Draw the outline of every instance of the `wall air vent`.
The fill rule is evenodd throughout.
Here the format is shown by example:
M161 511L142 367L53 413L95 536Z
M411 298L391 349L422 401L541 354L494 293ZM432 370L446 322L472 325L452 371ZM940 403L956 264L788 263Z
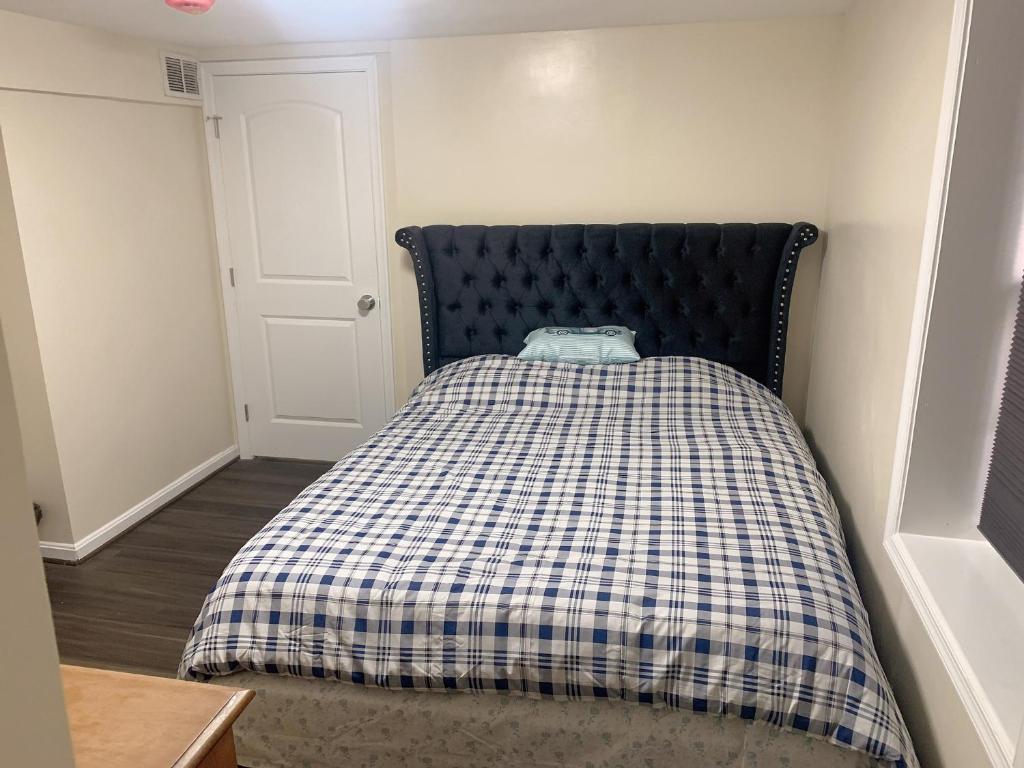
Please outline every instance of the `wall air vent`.
M161 53L164 75L164 89L167 96L192 99L201 100L199 69L198 61L181 55L172 53Z

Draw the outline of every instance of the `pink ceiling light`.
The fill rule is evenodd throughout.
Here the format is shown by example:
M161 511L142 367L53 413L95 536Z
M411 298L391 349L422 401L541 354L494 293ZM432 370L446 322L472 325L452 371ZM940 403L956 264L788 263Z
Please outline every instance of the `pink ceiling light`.
M216 0L165 0L166 5L174 9L195 15L203 14L210 10Z

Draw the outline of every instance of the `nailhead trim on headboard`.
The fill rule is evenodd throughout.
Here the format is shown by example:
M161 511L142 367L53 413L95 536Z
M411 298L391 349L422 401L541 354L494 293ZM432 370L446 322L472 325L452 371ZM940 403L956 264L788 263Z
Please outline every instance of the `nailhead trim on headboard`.
M533 241L525 235L527 244L532 243L536 250L537 231L560 230L575 237L574 233L581 232L585 233L591 229L607 237L609 232L624 232L623 236L615 235L616 238L621 237L626 245L620 250L619 239L615 240L613 251L606 250L612 247L605 238L605 259L613 258L619 261L617 266L634 271L629 276L629 284L624 288L608 285L607 300L603 302L610 306L616 305L612 297L617 296L620 303L628 299L628 295L624 300L622 290L630 292L645 313L656 312L655 308L649 305L649 297L636 283L636 275L642 275L644 265L640 260L642 255L637 252L636 239L636 231L640 228L648 227L653 238L660 232L671 230L678 233L678 228L690 228L701 231L706 237L709 229L717 226L722 232L718 247L718 259L726 257L725 244L725 231L731 226L733 232L743 232L749 234L752 227L759 232L763 228L772 228L772 232L778 233L781 237L774 239L774 243L781 243L785 233L789 233L781 252L777 250L766 252L780 254L772 299L771 310L765 318L772 324L767 339L769 346L767 361L767 368L760 368L761 373L745 372L755 377L777 394L781 395L784 369L786 344L786 332L792 293L798 258L803 249L816 241L818 234L817 228L808 223L799 223L793 226L787 225L617 225L565 225L558 227L457 227L436 226L424 229L419 227L406 227L396 232L396 242L408 251L412 259L416 278L421 317L423 354L425 373L430 373L441 365L468 354L481 354L489 352L502 352L514 354L508 343L502 343L501 335L509 335L505 326L508 316L496 323L491 332L499 335L497 342L493 340L489 341L477 334L472 340L478 347L482 344L484 348L469 352L456 352L453 357L452 322L448 322L444 352L439 346L442 329L438 325L436 315L438 308L438 287L435 281L439 279L450 281L454 278L452 271L456 267L451 260L452 255L457 254L465 259L465 244L461 251L451 249L460 247L456 244L437 246L442 248L441 256L434 252L428 253L426 233L434 230L432 243L445 242L444 238L451 239L449 234L462 230L473 233L473 237L479 237L488 230L494 230L507 240L511 232L524 231L532 231ZM525 254L520 246L525 241L519 240L514 249L506 254L491 253L492 257L506 259L496 266L491 264L492 280L498 281L492 286L486 286L481 283L474 283L473 294L475 298L479 297L481 306L491 307L498 297L507 298L506 305L515 305L511 308L521 307L518 296L513 295L503 286L506 279L505 271L512 272L512 265L523 265L523 259L535 259L531 264L536 264L538 259L549 259L555 257L554 243L549 237L546 252ZM712 296L712 305L717 306L721 303L734 307L737 301L735 287L730 293L728 288L720 289L726 291L719 300L715 291L720 290L712 285L710 289L704 286L702 274L699 286L689 290L685 286L672 284L672 276L667 273L660 278L662 291L669 290L669 296L675 295L683 307L683 313L689 321L690 316L686 304L686 298L703 298L706 302L709 289ZM572 272L583 270L583 274L577 274L576 280L588 275L590 280L603 280L603 276L593 270L599 269L599 265L590 263L586 243L587 234L583 234L574 256L568 260L564 253L560 256L562 268L569 271L563 273L563 278L568 275L572 284ZM656 337L660 346L666 336L671 336L674 325L666 326L667 319L664 311L656 318L662 324L648 331L648 338ZM734 280L738 279L742 281L744 277L750 277L749 268L741 265L737 267L735 260L735 248L730 252L732 260L732 268L740 270L739 276L728 275ZM544 316L555 308L542 293L542 301L532 306L535 314L539 311ZM654 248L656 241L652 240L642 256L651 259L659 258L663 260L667 258L664 253L656 254ZM435 277L432 262L445 255L449 258L444 258L445 272L439 277ZM683 256L673 256L673 258L690 259L689 239L683 239ZM704 339L698 326L695 344L706 349L708 343ZM466 334L476 333L476 322L470 320L464 329ZM757 240L751 253L766 253L760 246L761 240ZM696 352L685 352L674 351L670 348L665 354L700 354L699 348ZM533 271L527 268L526 280L534 280ZM595 288L597 300L601 300L603 288ZM731 332L727 343L732 344L732 329L738 325L725 326ZM756 285L766 285L758 272ZM484 244L484 250L476 255L487 257L488 251ZM750 336L748 332L746 342L749 354ZM491 319L493 310L488 309L487 316ZM670 280L668 289L664 288L666 279ZM763 255L755 257L763 264ZM690 324L691 342L694 324ZM763 242L771 243L775 235ZM742 327L749 328L750 318L747 318L747 325ZM521 319L520 310L516 310L516 315ZM591 283L592 288L603 283ZM456 347L465 347L464 341ZM657 352L648 350L648 354L657 354ZM632 240L626 236L633 232ZM581 307L580 302L576 299L575 304ZM563 301L562 311L564 316L565 306ZM740 282L740 289L747 284ZM627 245L633 251L625 251ZM588 310L584 309L583 315L586 316ZM452 282L446 282L445 285L451 286ZM786 227L780 233L779 227ZM678 335L675 345L678 349ZM771 245L774 250L779 245ZM590 301L594 302L595 298L591 296ZM709 259L705 254L705 263ZM621 276L626 279L626 272ZM575 309L577 316L580 310ZM730 360L719 360L724 363ZM448 296L452 296L449 288ZM512 343L511 337L507 342ZM483 318L483 309L480 314ZM647 230L640 229L642 233ZM747 270L746 275L742 270ZM467 275L466 279L472 279ZM493 272L497 268L498 272ZM727 320L731 317L727 315Z
M408 250L412 258L416 275L421 311L421 323L422 327L424 358L426 367L426 361L433 359L430 303L428 299L426 274L423 263L423 257L407 229L399 230L397 242Z
M772 374L769 386L777 395L781 396L786 350L789 311L797 264L801 250L817 241L818 229L810 224L800 223L793 226L793 231L785 248L785 260L781 266L778 279L779 285L776 302L777 312L772 342L771 356Z

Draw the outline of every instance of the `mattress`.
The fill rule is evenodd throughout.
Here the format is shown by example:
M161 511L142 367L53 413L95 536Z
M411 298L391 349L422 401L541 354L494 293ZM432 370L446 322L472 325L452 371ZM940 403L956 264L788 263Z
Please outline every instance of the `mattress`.
M916 765L910 740L873 648L868 621L849 565L835 505L787 408L768 389L726 366L696 358L649 358L630 365L590 366L533 362L495 355L465 359L431 373L393 421L302 493L236 555L206 600L183 655L179 675L193 680L247 671L423 691L491 693L560 700L619 700L676 711L726 715L802 732L894 765Z

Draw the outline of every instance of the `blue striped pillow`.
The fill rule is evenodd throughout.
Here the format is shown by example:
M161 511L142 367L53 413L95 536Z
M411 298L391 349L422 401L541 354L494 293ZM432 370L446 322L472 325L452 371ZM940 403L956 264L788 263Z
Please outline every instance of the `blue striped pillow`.
M635 332L623 326L603 326L591 328L547 327L534 330L525 339L526 346L517 357L528 360L554 362L568 362L580 364L617 364L634 362L640 359L634 347Z

